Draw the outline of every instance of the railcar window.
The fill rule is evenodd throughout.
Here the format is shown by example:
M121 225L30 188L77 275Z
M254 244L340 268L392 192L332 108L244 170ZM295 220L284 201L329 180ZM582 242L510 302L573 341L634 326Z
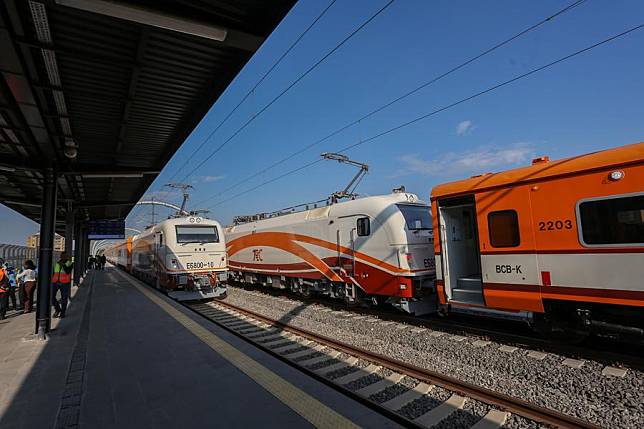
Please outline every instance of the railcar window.
M588 245L610 245L633 244L644 244L644 195L633 196L583 202L579 204L579 210L583 242Z
M370 235L370 222L369 218L365 217L357 219L357 235L360 236L366 236Z
M502 211L496 211L488 214L488 225L490 244L494 247L515 247L520 245L520 236L517 211L512 210L504 210Z
M219 242L218 232L216 226L177 225L176 228L177 243L215 243Z
M406 223L408 230L432 230L432 222L430 210L429 206L417 206L398 204L397 206L402 213Z

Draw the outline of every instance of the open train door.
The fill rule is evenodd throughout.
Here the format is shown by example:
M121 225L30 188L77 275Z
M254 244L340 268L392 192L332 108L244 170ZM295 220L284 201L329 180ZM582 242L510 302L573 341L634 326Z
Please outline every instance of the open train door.
M439 201L438 209L441 246L441 252L445 293L449 302L480 306L485 305L483 297L480 247L479 246L476 219L476 208L473 195L461 198Z

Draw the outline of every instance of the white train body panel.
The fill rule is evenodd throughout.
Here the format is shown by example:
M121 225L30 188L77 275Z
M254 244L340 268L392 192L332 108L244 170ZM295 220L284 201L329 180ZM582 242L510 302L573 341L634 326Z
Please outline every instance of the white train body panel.
M267 282L283 284L296 279L314 284L349 284L357 286L368 295L378 295L386 297L413 298L415 289L420 289L420 283L425 281L429 286L434 276L434 260L432 240L430 207L420 202L415 195L406 193L396 193L388 195L368 197L233 226L226 228L226 237L230 270L243 280L271 279Z

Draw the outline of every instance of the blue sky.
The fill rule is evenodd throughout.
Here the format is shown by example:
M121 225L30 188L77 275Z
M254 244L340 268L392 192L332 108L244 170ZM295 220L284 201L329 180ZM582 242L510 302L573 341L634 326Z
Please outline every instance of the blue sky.
M210 216L226 223L235 215L267 211L322 198L344 186L356 170L329 160L232 200L222 202L237 193L314 160L324 151L332 151L366 138L644 22L644 2L635 0L614 2L590 0L527 35L251 181L213 198L209 197L385 103L566 6L573 1L446 1L398 0L266 111L199 170L183 169L174 180L191 173L187 181L193 185L190 208L211 208ZM554 159L644 140L643 71L644 29L564 63L361 146L347 153L351 158L371 165L357 192L369 195L385 193L402 184L426 200L434 184L530 163L533 156L548 155ZM386 0L339 0L196 155L190 166L204 159L219 144L375 11L385 4ZM321 0L301 0L227 89L148 191L150 195L178 203L180 195L162 186L168 180L272 64L329 3ZM127 223L138 228L149 220L150 207L133 209ZM2 239L24 232L2 225Z

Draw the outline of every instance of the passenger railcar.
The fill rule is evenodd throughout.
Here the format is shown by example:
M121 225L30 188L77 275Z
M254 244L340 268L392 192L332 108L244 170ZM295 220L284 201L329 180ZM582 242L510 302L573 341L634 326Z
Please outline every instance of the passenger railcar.
M226 247L221 226L217 221L195 217L183 217L166 220L123 242L106 249L105 254L110 262L121 267L137 277L165 292L171 297L180 301L215 298L222 298L226 296L227 274Z
M238 281L280 288L286 288L305 295L316 292L351 302L363 301L376 303L389 302L411 313L421 314L431 311L434 284L434 262L432 244L432 227L430 207L418 200L415 194L396 192L389 195L367 197L231 226L225 229L231 278Z
M435 187L431 195L435 236L434 244L437 272L437 293L442 310L473 311L529 317L536 327L549 332L558 331L585 333L596 331L642 336L644 325L644 142L614 149L551 162L547 157L535 159L531 166L495 174L487 174Z

